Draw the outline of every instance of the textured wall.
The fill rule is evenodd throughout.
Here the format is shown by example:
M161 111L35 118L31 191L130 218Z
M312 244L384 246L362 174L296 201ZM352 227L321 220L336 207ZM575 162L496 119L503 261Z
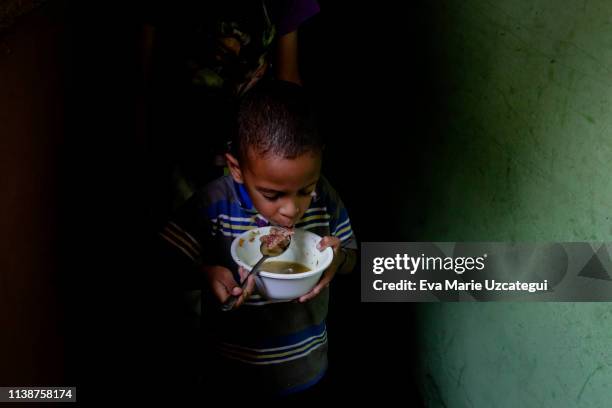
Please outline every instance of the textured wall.
M570 1L546 0L501 2L452 0L436 6L434 49L439 69L440 118L438 130L441 139L429 170L430 193L423 197L429 204L421 236L428 241L550 241L611 240L612 109L612 3L604 1ZM433 304L420 307L420 331L425 395L430 407L608 407L612 380L612 306L605 304L569 304L501 303L497 304Z

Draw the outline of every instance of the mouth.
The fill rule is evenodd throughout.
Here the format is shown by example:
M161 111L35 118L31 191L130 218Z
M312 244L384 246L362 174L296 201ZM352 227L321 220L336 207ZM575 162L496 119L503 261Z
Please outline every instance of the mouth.
M273 225L284 228L291 231L295 229L295 225L293 224L277 223L273 223Z

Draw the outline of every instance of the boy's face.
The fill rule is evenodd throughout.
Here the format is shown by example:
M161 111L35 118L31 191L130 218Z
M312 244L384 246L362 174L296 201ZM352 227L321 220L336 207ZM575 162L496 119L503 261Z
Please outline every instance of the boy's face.
M263 157L249 150L248 158L245 163L241 163L232 155L226 155L231 174L235 181L244 185L257 211L263 216L274 224L286 227L293 227L309 207L320 175L321 167L321 154L317 152L307 152L293 159L287 159L271 154Z

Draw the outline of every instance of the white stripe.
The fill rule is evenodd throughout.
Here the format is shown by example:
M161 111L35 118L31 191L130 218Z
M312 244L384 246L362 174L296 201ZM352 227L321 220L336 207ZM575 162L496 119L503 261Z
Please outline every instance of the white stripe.
M313 215L306 215L301 218L298 222L297 224L305 223L310 222L315 220L319 220L323 219L327 220L331 218L332 217L328 214L317 214Z
M251 361L240 358L234 356L223 354L228 358L240 361L244 363L256 365L264 365L279 364L285 362L294 360L305 356L309 354L323 345L327 342L327 338L315 346L308 350L302 353L289 357L277 360L261 361Z
M352 230L350 230L348 231L340 237L337 237L342 241L344 241L352 237L353 235Z
M200 247L199 243L188 233L179 227L179 226L172 222L169 222L170 226L171 225L181 232L187 237L191 240L195 247L199 249Z
M219 231L224 235L228 237L236 237L240 235L242 233L231 233L226 231L222 229L217 229L213 228L213 230L219 232Z
M161 234L165 234L166 238L174 241L175 245L183 247L186 250L193 253L196 257L200 255L199 244L196 248L187 236L181 235L181 231L174 231L171 227L167 226L162 232Z
M336 229L334 229L334 235L338 233L338 231L339 231L348 225L351 221L351 220L347 218L348 219L341 224L336 227Z
M343 236L348 232L352 231L351 225L348 225L343 228L335 233L333 234L338 237L340 236Z
M237 229L247 227L256 227L256 226L255 222L251 222L251 224L244 225L244 224L234 224L222 221L221 222L217 221L213 222L211 222L212 226L218 226L220 225L226 227Z
M250 225L231 224L227 223L221 223L220 226L224 228L233 229L235 230L246 231L257 228L257 227L254 223ZM219 224L213 224L213 227L219 227Z
M253 222L254 217L245 218L239 217L232 217L228 215L224 214L218 214L217 217L226 220L236 221L245 222ZM217 218L213 218L215 219L211 219L211 222L215 223L217 222Z
M228 227L228 224L224 224L223 226L216 225L212 225L213 232L214 231L221 230L225 228L226 229L230 229L234 230L239 231L239 234L252 230L257 228L258 227L252 225L250 226L239 226L246 228L244 229L235 228L230 225Z
M325 207L320 207L316 208L311 208L307 210L306 210L305 214L307 214L313 212L321 211L326 212L327 210L327 208Z
M241 217L232 217L228 215L224 214L218 214L216 218L210 218L211 223L217 223L219 218L226 220L244 222L254 222L254 219L257 217L267 222L269 221L263 217L264 216L259 215L247 218ZM322 212L320 211L326 212L328 208L324 207L320 207L318 208L311 208L306 210L305 214L309 214L315 212Z
M327 222L323 222L321 223L317 223L309 224L302 226L298 227L300 228L303 229L310 229L316 227L325 227L329 225L329 223Z
M257 218L261 220L267 224L271 223L269 221L269 220L264 217L260 214L256 214L258 215L254 218Z
M350 221L350 219L347 219L347 220L336 227L334 231L334 235L340 230L347 225Z
M316 227L328 227L330 222L326 221L327 222L307 223L303 225L298 224L300 229L310 229ZM222 229L225 228L234 230L233 226L227 224L223 224L223 228L218 225L212 225L213 232L220 230L227 236L231 236L229 232ZM239 233L234 233L233 236L237 236L246 231L258 228L254 225L249 226L241 225L239 227L251 227L248 229L241 229Z
M240 350L252 351L258 353L262 353L274 351L279 351L298 347L314 340L324 338L327 332L326 327L322 333L314 336L312 336L297 343L291 345L272 348L261 349L253 348L246 347L223 342L219 344L229 348L234 348Z
M186 255L192 260L196 260L195 259L187 250L182 247L177 243L173 241L170 237L165 236L163 233L159 233L160 236L170 243L176 248L178 249Z

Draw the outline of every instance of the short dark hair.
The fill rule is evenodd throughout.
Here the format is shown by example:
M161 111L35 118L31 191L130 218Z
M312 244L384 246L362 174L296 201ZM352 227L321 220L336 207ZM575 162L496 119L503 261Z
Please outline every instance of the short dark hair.
M245 96L239 106L237 124L232 142L232 153L240 159L246 159L249 149L253 149L255 153L263 156L271 154L290 159L295 158L307 152L321 152L323 148L323 143L318 131L316 116L312 105L304 90L299 85L284 81L273 80L255 88Z

